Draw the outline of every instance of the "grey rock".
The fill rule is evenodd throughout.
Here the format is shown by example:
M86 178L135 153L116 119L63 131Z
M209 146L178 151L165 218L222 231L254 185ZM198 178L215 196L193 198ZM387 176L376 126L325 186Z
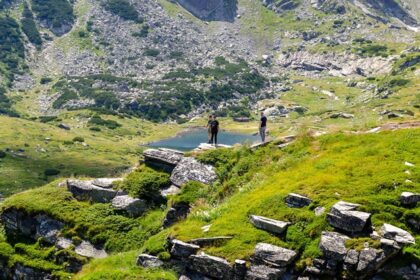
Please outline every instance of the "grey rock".
M124 195L120 196L116 196L112 201L112 207L118 210L120 210L125 211L128 215L132 217L136 217L140 216L146 211L147 207L147 202L144 200L136 198L133 198L127 195Z
M417 202L419 202L420 200L420 194L416 193L408 192L402 192L399 199L402 205L412 207L416 206Z
M189 243L197 245L201 247L210 246L222 243L232 239L234 237L228 236L215 236L217 237L199 238L190 240Z
M180 187L190 181L196 181L205 184L211 184L217 179L217 175L213 166L207 165L199 162L195 159L190 157L186 157L181 160L175 168L172 173L170 179L173 184Z
M380 232L383 237L396 241L399 244L405 245L406 244L415 244L415 240L413 236L409 233L406 231L402 229L386 223L381 227Z
M236 259L234 265L233 270L234 278L232 279L236 280L240 280L244 279L247 272L247 270L246 261L244 260Z
M286 270L285 268L273 268L268 266L262 265L251 265L251 266L247 272L245 278L247 280L275 280L282 279L282 276L285 274Z
M282 234L287 228L290 224L291 223L276 220L260 216L252 215L250 217L250 221L256 228L261 229L274 234Z
M380 268L380 267L387 259L383 251L384 250L380 250L372 248L366 248L360 252L359 258L359 262L358 262L356 271L360 273L367 273L369 274L374 272Z
M62 249L66 249L73 245L73 241L70 239L62 237L59 237L55 245L57 249L62 250Z
M137 261L136 262L138 266L141 266L147 268L154 268L163 266L165 264L157 257L146 254L141 254L137 257Z
M359 207L359 205L342 201L340 201L333 206L327 216L327 220L329 224L338 229L352 234L356 233L369 232L371 223L370 220L372 214L355 210Z
M172 256L179 258L187 258L192 255L196 254L200 248L198 245L191 244L178 240L174 239L176 240L172 240L172 247L170 252Z
M331 115L330 114L330 118L336 119L339 118L349 119L354 118L354 115L352 114L341 112L339 113L335 113Z
M36 218L37 223L36 228L36 234L35 238L42 237L44 241L50 244L52 244L56 243L58 236L62 229L63 229L64 225L63 223L44 215L40 215L36 216Z
M72 180L67 180L67 188L73 195L77 200L97 202L100 203L106 203L111 202L113 198L117 195L117 191L112 189L104 188L93 185L92 181Z
M285 267L289 265L296 259L297 255L295 251L280 247L265 243L258 243L255 248L254 255L254 259L258 262L266 265L280 267Z
M321 241L320 239L319 247L323 253L326 258L334 260L341 261L346 257L347 253L347 249L344 242L350 238L346 236L335 232L323 232L321 236Z
M174 185L171 185L171 186L165 189L162 189L161 192L161 196L166 197L170 195L174 195L178 194L181 190L180 188Z
M190 263L189 267L193 270L203 274L210 277L217 279L221 279L230 280L233 278L233 266L229 262L222 258L211 256L203 253L199 255L190 255Z
M190 210L190 206L188 204L182 203L177 203L173 205L172 206L168 211L163 222L163 227L166 228L172 225L178 221L186 218Z
M70 126L69 126L65 124L62 123L57 126L60 128L66 130L71 130Z
M293 193L289 193L287 197L285 199L286 204L290 207L297 208L301 208L309 205L310 203L311 205L312 200L304 196L297 194Z
M352 249L348 251L346 256L344 260L344 263L348 265L356 265L359 261L359 252L358 252L355 250Z
M171 172L179 162L183 159L184 155L182 152L174 150L168 149L149 149L143 152L143 154L145 161L146 164Z
M29 267L23 265L19 263L15 266L14 270L13 277L12 279L31 280L47 280L52 279L52 277L49 273Z
M315 215L318 216L322 216L320 215L324 214L325 210L325 207L316 207L314 210Z
M98 178L94 180L93 180L92 184L96 186L109 189L109 188L113 188L115 182L119 182L123 180L122 178Z
M99 249L92 245L90 242L86 241L82 241L80 244L75 247L75 252L80 255L85 257L92 258L104 258L108 256L108 255L103 249Z

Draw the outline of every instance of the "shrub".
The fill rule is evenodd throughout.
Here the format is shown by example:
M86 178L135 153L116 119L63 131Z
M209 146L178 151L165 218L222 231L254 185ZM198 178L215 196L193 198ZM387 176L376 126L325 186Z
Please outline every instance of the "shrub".
M111 120L106 120L102 119L99 115L96 115L92 117L88 122L89 125L97 125L104 126L110 129L115 129L122 126L118 122Z
M107 0L105 4L104 3L104 8L108 11L126 20L131 20L139 22L140 22L144 21L139 16L138 12L136 10L128 1L124 0Z
M158 202L160 199L160 189L170 185L169 175L165 173L142 168L142 169L135 171L137 172L130 173L127 177L121 184L121 189L128 191L131 195L151 201Z
M96 127L90 127L89 130L97 132L100 132L102 130L100 128Z
M149 27L146 23L145 25L143 25L139 32L136 32L132 34L133 36L138 37L144 38L148 36L149 32Z
M22 30L26 35L27 36L29 41L35 45L38 46L42 45L42 40L39 32L36 26L33 15L32 11L29 8L26 2L24 4L24 9L22 14L22 18L21 22L22 26Z
M61 173L60 172L60 171L56 169L52 168L47 168L49 169L45 169L44 174L46 176L55 176Z
M7 156L6 152L2 151L0 151L0 158L5 158Z
M49 27L58 28L69 24L73 24L74 20L73 8L70 2L66 0L32 0L32 10L36 13L39 20L47 22Z
M83 137L81 137L77 136L79 137L74 137L73 140L73 142L84 142L85 141Z
M50 83L52 80L51 78L47 77L42 77L40 81L40 82L42 85Z
M146 56L155 57L159 55L160 53L161 52L157 49L150 49L148 48L142 53Z

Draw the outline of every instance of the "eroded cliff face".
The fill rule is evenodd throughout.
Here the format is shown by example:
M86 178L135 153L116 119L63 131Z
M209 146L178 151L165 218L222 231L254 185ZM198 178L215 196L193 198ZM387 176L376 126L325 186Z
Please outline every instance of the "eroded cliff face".
M237 0L173 0L173 2L176 2L183 6L186 9L197 17L203 20L218 21L227 21L232 22L237 14Z

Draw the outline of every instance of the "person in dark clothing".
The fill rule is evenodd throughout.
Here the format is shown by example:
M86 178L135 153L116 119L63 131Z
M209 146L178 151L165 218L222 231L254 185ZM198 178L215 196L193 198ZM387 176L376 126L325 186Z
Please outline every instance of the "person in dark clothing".
M211 115L209 115L208 121L206 126L208 134L208 143L211 144L211 134L212 136L211 129L211 124L213 120L213 116Z
M267 122L267 118L264 114L264 112L261 112L261 116L259 129L259 133L261 137L262 142L265 143L266 133Z
M217 136L219 129L219 122L217 120L215 115L213 115L213 119L210 125L211 131L211 138L210 143L213 144L217 145Z

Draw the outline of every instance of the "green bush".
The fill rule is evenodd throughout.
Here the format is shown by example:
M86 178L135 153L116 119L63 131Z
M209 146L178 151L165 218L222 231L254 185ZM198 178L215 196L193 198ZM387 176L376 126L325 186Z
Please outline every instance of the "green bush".
M49 28L59 28L63 26L68 24L72 25L74 21L75 17L73 12L73 8L71 2L64 0L32 0L32 7L33 11L37 14L37 18L42 21L47 22Z
M161 189L170 185L169 175L165 173L151 170L151 169L142 168L130 174L126 177L126 179L121 183L120 187L124 190L128 192L133 196L151 201L155 201L156 202L160 200L160 191Z
M60 172L58 169L51 168L47 168L49 169L45 169L44 174L46 176L55 176L61 173Z
M104 5L104 8L108 11L116 15L117 15L126 20L132 20L138 22L143 22L143 19L141 18L136 10L128 1L124 0L107 0Z
M40 85L41 83L42 85L50 83L52 80L51 78L47 77L42 77L40 81Z
M111 120L106 120L102 119L99 115L96 115L92 117L88 122L89 125L95 125L104 126L110 129L115 129L122 126L118 122Z
M89 130L97 132L100 132L102 130L100 128L96 127L90 127Z
M205 185L201 183L192 181L193 182L189 182L183 186L182 185L181 192L173 198L173 202L176 203L181 203L192 204L201 198L206 198L208 194L208 186Z
M75 142L85 142L84 138L82 137L81 137L77 136L79 137L74 137L72 141Z
M159 55L160 53L161 52L157 49L150 49L148 48L142 53L146 56L155 57Z
M24 9L22 15L21 23L22 25L22 30L26 35L27 36L29 41L35 45L38 46L42 45L42 40L39 32L36 26L36 25L32 11L29 8L26 2L24 4Z

